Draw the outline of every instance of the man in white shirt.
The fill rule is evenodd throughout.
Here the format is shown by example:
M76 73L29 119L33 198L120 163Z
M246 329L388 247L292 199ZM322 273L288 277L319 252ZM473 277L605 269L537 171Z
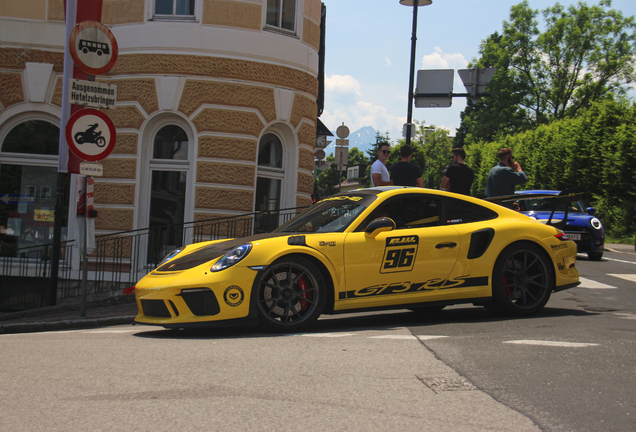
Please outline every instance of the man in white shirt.
M388 160L390 153L390 147L389 143L383 142L378 144L378 159L372 164L371 171L371 178L373 186L389 186L393 185L393 181L391 180L390 175L386 167L386 161Z

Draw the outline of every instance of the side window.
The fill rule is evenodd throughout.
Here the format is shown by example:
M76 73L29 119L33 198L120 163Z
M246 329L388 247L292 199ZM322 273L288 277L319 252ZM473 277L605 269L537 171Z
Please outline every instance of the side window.
M168 19L172 20L176 19L181 20L194 20L195 8L195 0L155 0L154 19Z
M267 4L266 23L267 25L291 32L295 32L295 6L296 0L267 0Z
M439 200L431 196L421 195L416 196L410 195L396 197L389 200L378 207L360 226L356 231L363 231L372 220L381 217L387 217L392 219L396 225L396 229L405 229L438 226L440 223L440 207Z
M470 223L495 219L498 215L497 213L489 209L473 203L457 199L447 198L445 201L445 223L449 225L455 224Z

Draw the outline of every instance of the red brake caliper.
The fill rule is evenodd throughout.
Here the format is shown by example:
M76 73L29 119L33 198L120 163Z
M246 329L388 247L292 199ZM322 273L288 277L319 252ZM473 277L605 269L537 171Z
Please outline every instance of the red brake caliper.
M507 296L510 297L511 295L511 291L508 285L507 279L504 277L502 277L503 281L503 284L504 290Z
M298 280L298 285L302 292L303 292L302 296L307 299L309 299L309 292L305 291L307 290L307 284L306 280L304 276L301 276ZM309 304L309 302L305 300L301 300L301 304L302 310L306 310Z

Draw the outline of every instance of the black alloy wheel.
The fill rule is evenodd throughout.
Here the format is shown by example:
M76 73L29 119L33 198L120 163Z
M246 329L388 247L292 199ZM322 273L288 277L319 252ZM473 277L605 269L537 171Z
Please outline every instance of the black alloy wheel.
M590 252L587 254L590 261L599 261L601 260L603 256L603 252L602 251L600 252Z
M487 309L504 315L527 316L539 312L547 303L554 288L554 279L552 265L548 260L545 253L536 245L529 243L516 243L504 249L498 258L494 268L492 284L493 303Z
M267 268L255 284L259 323L268 330L278 332L289 332L298 331L307 327L317 319L324 309L326 298L326 285L323 277L319 270L310 261L300 257L281 258Z

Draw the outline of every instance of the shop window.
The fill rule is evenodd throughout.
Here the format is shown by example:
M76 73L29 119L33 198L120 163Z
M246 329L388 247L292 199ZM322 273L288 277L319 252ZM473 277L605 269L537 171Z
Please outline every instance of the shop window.
M295 32L295 6L296 0L267 0L267 7L266 24L269 26L274 27L291 32Z
M59 128L51 123L40 120L29 120L16 125L6 136L0 146L0 231L0 256L25 256L41 245L52 243L54 230L57 183L57 160L50 157L58 154ZM62 240L66 239L68 220L68 203L69 183L67 180L63 190L65 195L62 211ZM15 153L30 155L16 159Z

